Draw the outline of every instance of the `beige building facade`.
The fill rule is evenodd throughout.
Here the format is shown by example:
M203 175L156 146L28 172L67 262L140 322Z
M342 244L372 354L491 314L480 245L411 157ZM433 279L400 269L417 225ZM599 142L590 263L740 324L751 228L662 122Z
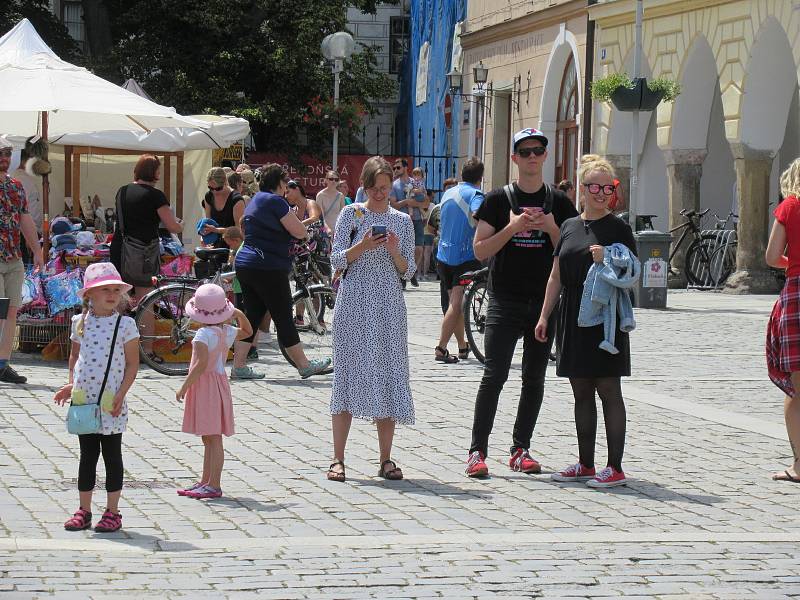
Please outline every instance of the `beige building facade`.
M774 292L776 281L766 268L764 253L778 189L778 176L800 153L800 91L798 87L800 56L800 5L791 0L644 0L643 69L648 77L668 76L680 82L684 91L673 104L662 103L655 112L641 114L638 145L640 164L638 213L660 215L655 224L662 230L681 224L680 209L709 209L723 217L732 210L740 215L736 271L727 284L731 292ZM597 77L613 71L631 71L634 40L634 0L601 0L588 10L596 23L595 70ZM595 103L593 114L593 150L609 157L619 168L623 181L628 177L632 115L616 111L610 104Z
M469 0L465 31L461 34L463 91L474 96L473 101L463 103L464 114L454 116L460 129L460 156L478 155L485 163L484 189L489 189L503 185L516 178L515 168L510 159L512 137L515 132L526 127L540 128L550 140L545 180L555 182L565 179L574 179L576 161L583 145L586 72L587 0ZM488 80L482 91L473 82L473 68L480 63L489 69Z

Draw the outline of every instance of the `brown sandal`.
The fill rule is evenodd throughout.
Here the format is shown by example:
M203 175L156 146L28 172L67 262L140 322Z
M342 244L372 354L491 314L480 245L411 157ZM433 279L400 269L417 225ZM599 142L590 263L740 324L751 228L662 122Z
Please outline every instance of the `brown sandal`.
M447 349L436 346L435 349L435 360L447 364L453 364L459 361L458 357L451 355Z
M379 476L388 480L403 480L403 474L401 469L397 467L396 463L390 459L388 459L382 463L378 474ZM390 464L393 468L386 470L386 464Z
M331 481L341 482L345 482L346 478L344 461L337 460L331 464L327 473L327 479ZM337 465L341 465L341 472L334 470L334 467L339 466Z

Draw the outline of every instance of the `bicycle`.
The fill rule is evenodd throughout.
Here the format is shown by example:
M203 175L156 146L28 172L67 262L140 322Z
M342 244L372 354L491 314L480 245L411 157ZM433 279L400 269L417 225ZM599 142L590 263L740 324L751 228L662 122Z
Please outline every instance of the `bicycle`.
M676 254L688 235L692 235L694 239L686 251L684 270L689 284L698 286L707 285L711 279L710 272L711 256L716 246L716 236L709 234L703 234L699 226L699 220L708 213L710 208L698 213L691 209L684 209L679 212L687 221L668 231L672 234L682 229L683 231L677 242L674 242L669 255L669 273L675 276L676 272L673 266L673 261Z
M466 287L462 308L464 319L465 332L469 346L473 354L481 363L485 363L484 344L484 338L486 323L486 314L489 300L487 284L489 267L485 267L478 270L464 273L458 284Z
M724 242L718 245L710 257L709 272L714 287L718 288L722 286L736 269L736 254L737 250L736 227L738 216L731 210L726 218L722 219L715 215L717 223L716 222L715 229L721 232L727 231L729 233ZM728 224L733 222L733 228L729 231Z

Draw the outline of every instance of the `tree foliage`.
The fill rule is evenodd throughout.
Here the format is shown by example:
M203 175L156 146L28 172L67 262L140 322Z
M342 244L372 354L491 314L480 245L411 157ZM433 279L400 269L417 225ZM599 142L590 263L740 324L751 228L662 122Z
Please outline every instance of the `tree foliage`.
M81 62L81 55L77 45L61 22L52 12L48 0L0 0L0 35L4 35L21 20L25 18L29 19L39 34L50 47L61 57L71 62Z

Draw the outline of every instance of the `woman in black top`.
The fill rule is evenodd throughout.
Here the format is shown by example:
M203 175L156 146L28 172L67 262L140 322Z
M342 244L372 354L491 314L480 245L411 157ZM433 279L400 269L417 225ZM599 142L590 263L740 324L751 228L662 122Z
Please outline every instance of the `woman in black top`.
M206 225L201 233L204 235L216 232L221 237L214 243L214 247L221 248L227 246L222 238L227 227L238 226L244 213L245 204L243 196L237 191L230 187L224 169L219 167L210 168L207 176L208 190L202 202L206 218L212 219L217 223L217 227Z
M555 481L586 481L590 487L603 488L626 484L621 465L625 442L626 414L619 378L630 375L630 353L627 333L617 330L615 344L620 353L614 355L598 347L604 338L603 326L579 327L577 321L585 280L592 263L603 261L604 247L620 242L635 253L635 241L629 225L611 213L607 205L615 190L613 167L604 160L593 157L582 162L578 172L583 210L582 214L563 222L541 314L535 330L536 339L546 341L548 318L561 297L556 343L559 350L557 374L570 380L575 400L574 408L579 449L579 463L551 475ZM597 422L595 390L602 401L609 451L607 467L597 474L594 465L594 452Z

